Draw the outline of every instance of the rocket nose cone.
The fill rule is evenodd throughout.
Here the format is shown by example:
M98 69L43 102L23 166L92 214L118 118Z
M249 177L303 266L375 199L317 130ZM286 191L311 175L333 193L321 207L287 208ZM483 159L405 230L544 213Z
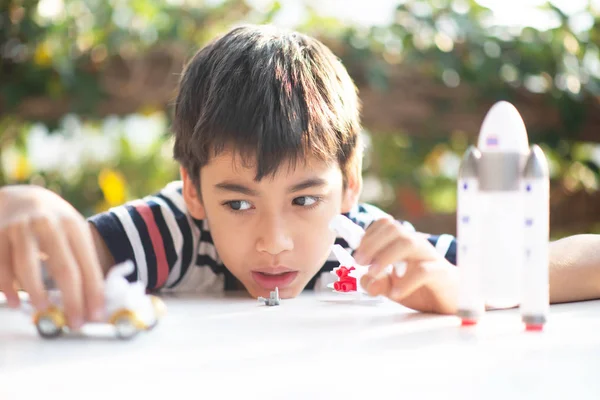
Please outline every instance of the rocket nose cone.
M518 111L511 103L504 101L500 101L493 105L487 114L483 121L478 140L478 148L483 152L514 152L527 154L529 150L528 138L526 128L522 119Z

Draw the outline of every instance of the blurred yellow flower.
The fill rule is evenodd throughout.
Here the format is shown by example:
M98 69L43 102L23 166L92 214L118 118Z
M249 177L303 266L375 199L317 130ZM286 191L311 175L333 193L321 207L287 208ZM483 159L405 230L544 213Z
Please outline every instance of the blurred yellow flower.
M138 112L140 114L146 116L150 116L156 113L161 113L161 110L156 107L157 106L151 105L143 105Z
M34 61L37 65L42 66L47 66L51 65L51 58L50 53L51 55L50 47L47 42L45 42L38 45L35 50L34 55Z
M12 178L16 181L24 181L30 177L32 171L31 166L28 160L23 154L19 154L16 160L16 163Z
M440 172L440 161L442 157L447 150L447 146L444 144L437 144L426 157L424 164L427 169L434 175L438 175Z
M126 183L125 179L121 173L112 169L103 169L100 173L98 182L107 204L112 207L123 204L125 202L126 192Z

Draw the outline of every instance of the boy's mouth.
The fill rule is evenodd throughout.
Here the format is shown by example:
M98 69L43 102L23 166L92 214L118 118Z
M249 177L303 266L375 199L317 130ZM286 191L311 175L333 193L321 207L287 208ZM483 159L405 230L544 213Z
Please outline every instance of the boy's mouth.
M277 287L282 289L290 285L294 280L298 274L298 271L294 271L283 267L278 267L273 269L256 270L252 271L252 276L255 282L264 289L273 290Z

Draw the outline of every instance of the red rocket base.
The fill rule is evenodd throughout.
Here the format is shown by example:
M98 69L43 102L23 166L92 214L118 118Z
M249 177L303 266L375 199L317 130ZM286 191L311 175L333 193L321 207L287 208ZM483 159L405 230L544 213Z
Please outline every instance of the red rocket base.
M526 331L542 331L544 326L543 324L526 324Z

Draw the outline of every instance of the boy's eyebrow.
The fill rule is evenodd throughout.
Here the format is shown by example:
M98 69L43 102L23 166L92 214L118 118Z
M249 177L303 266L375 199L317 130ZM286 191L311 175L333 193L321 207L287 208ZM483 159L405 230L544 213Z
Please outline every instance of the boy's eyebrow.
M258 196L258 191L255 190L241 184L228 181L223 181L215 185L215 189L216 188L223 191L227 191L239 193L246 195L253 196ZM301 191L305 189L318 187L325 186L328 182L324 179L320 178L309 178L301 182L293 185L288 188L288 192L293 193Z
M258 192L241 184L225 181L219 183L215 185L215 188L225 191L235 192L251 196L257 196Z
M288 192L292 193L304 190L305 189L319 187L324 186L328 183L325 179L319 178L310 178L303 181L288 188Z

